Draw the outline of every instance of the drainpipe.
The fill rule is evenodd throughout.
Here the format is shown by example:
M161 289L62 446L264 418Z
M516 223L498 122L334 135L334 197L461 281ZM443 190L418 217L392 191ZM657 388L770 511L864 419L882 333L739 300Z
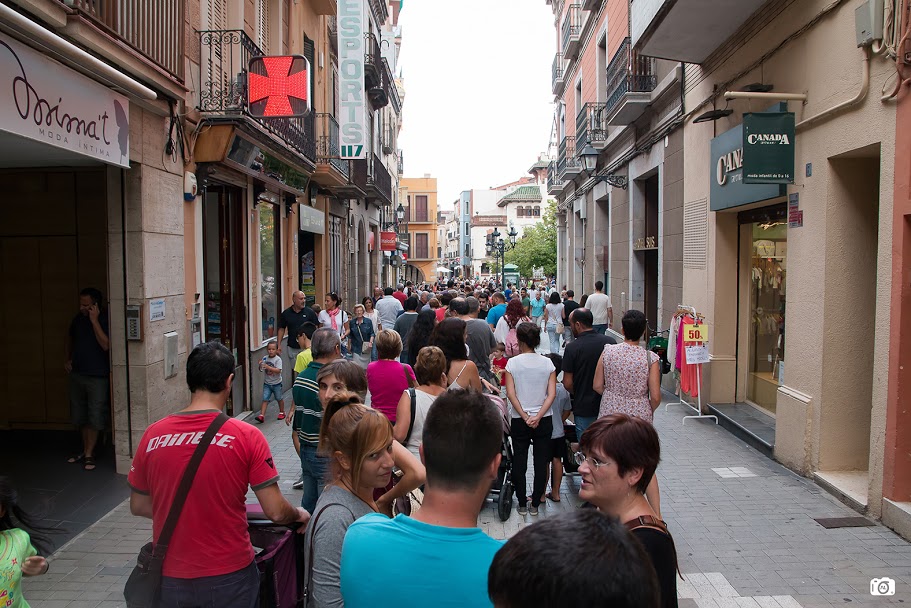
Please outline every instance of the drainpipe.
M870 84L870 51L868 47L864 47L863 70L861 87L857 94L852 98L835 106L803 120L796 124L796 129L809 126L814 123L828 118L834 114L857 104L865 98L869 90Z
M127 219L126 188L125 184L126 178L126 171L121 168L120 173L121 215L122 278L123 285L124 313L128 302L127 259ZM132 412L130 378L130 344L124 331L125 361L126 405L127 421L128 453L131 459L134 455L132 435L133 431L132 422Z

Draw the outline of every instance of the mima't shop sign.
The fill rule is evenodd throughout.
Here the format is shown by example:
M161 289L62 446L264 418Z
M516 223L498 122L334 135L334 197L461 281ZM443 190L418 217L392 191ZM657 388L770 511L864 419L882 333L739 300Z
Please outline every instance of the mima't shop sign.
M5 35L0 35L0 130L34 140L109 164L129 168L129 103L127 98L58 63Z

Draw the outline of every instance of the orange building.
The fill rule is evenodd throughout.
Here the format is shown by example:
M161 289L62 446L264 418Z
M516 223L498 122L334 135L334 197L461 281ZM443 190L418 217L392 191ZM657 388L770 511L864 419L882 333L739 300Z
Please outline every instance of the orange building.
M405 223L403 241L408 245L407 264L404 269L403 280L409 280L418 283L435 278L441 253L438 249L437 228L437 179L427 174L420 178L400 178L400 200L405 208Z

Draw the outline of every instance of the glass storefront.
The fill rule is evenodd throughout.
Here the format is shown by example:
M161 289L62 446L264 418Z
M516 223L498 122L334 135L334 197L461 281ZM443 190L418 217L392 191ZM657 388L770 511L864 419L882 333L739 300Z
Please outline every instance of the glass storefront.
M787 264L787 230L786 209L784 205L742 213L740 223L747 226L750 236L749 271L749 325L741 323L741 327L748 327L749 366L747 372L747 400L774 415L776 409L777 389L784 382L786 274Z

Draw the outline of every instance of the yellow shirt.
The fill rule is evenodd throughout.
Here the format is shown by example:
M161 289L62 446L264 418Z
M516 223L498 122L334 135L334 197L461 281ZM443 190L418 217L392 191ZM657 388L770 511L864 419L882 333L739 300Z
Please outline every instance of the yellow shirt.
M308 366L313 360L311 349L302 350L297 356L295 363L293 370L294 370L295 376Z

